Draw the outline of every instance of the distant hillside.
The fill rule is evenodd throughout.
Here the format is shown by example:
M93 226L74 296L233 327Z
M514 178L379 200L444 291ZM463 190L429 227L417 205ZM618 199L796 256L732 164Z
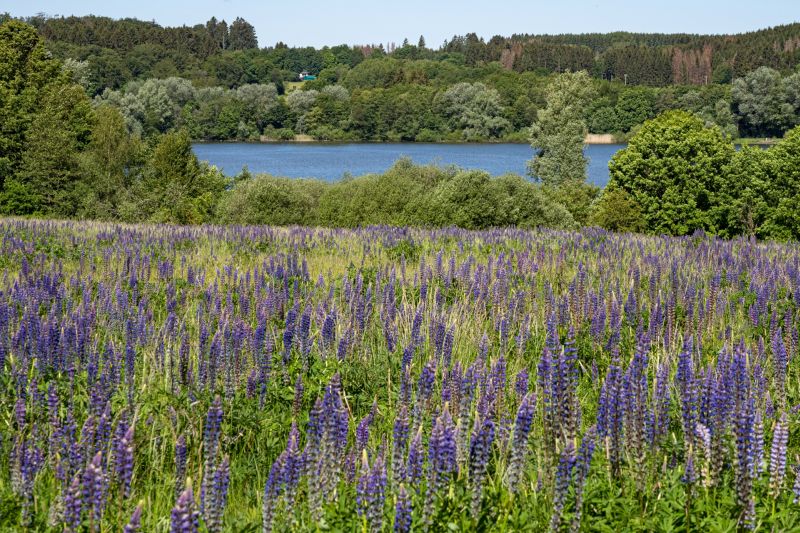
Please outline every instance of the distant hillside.
M606 79L627 78L629 83L650 85L724 83L762 66L767 66L784 71L794 69L800 62L800 23L795 23L736 35L651 34L625 32L551 35L513 35L508 38L497 36L485 43L473 34L455 37L442 48L447 51L464 53L467 57L488 61L501 61L506 67L521 71L542 70L551 71L588 69L596 76Z
M653 34L622 32L554 35L528 35L496 36L486 41L473 33L454 37L436 50L425 47L423 39L418 46L405 42L399 47L392 43L362 46L344 45L315 49L311 47L290 48L280 43L259 50L254 26L239 17L230 24L213 18L203 25L172 27L163 27L153 22L93 16L78 17L36 17L25 20L36 27L57 57L85 60L91 64L94 88L118 87L131 80L178 75L209 84L235 85L250 80L293 80L302 69L316 75L325 67L340 65L350 68L367 58L386 54L401 59L445 60L470 66L499 61L505 68L521 72L545 73L586 69L596 78L623 81L628 84L657 86L720 83L724 84L761 66L767 66L786 72L795 69L800 62L800 22L734 35ZM262 42L268 41L270 36L262 36Z

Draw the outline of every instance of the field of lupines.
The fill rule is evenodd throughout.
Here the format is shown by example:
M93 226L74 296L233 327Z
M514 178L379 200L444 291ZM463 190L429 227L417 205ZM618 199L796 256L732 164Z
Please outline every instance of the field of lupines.
M590 229L578 233L504 230L477 232L373 228L354 230L145 226L0 220L0 386L0 524L12 530L164 532L328 530L343 531L673 531L800 530L798 455L800 249L795 245L716 240L701 234L681 239L618 235Z

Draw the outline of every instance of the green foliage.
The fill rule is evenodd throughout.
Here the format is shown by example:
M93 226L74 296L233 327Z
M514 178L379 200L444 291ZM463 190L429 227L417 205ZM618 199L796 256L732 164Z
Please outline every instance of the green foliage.
M798 124L800 109L800 74L794 74L782 79L780 71L764 66L749 73L744 77L734 80L731 91L734 106L741 117L743 129L750 135L775 136Z
M592 206L589 218L589 223L615 232L639 232L645 229L645 222L639 206L631 195L622 188L609 188L605 189Z
M227 184L226 180L219 170L198 161L191 148L191 142L186 130L163 135L154 148L145 168L142 177L133 184L127 202L120 208L122 219L134 221L144 220L185 224L196 224L210 221L217 203Z
M503 111L499 93L482 83L476 83L472 84L464 82L453 86L437 97L436 104L441 107L452 131L460 131L463 140L473 141L500 137L510 126L509 122L502 117Z
M408 226L456 226L464 228L517 227L531 228L540 226L566 228L575 227L575 220L568 210L543 188L513 174L493 178L485 172L413 165L410 160L402 159L385 173L349 178L333 183L272 177L264 175L237 181L232 189L225 193L217 209L218 221L223 223L285 225L322 225L330 227L355 227L373 225Z
M766 168L768 179L761 184L768 192L762 196L770 208L760 229L760 235L782 239L800 240L800 127L796 127L788 133L783 140L769 149L760 168Z
M91 129L91 109L89 100L80 86L54 84L42 92L39 110L34 116L26 135L26 147L16 176L36 198L41 212L62 217L75 216L80 198L75 195L76 185L82 178L79 155L88 142Z
M587 161L583 153L584 141L587 131L584 118L587 106L593 94L593 89L588 75L585 71L575 73L565 73L555 77L548 88L545 109L539 111L537 119L531 128L531 143L536 153L529 166L531 175L542 181L546 185L556 186L569 181L585 182Z
M124 118L117 108L103 104L94 110L94 124L88 145L80 157L80 165L83 193L78 213L81 218L115 220L120 218L119 208L132 184L139 175L144 164L144 147L138 138L129 135Z
M305 225L310 226L317 225L319 201L325 186L322 182L296 179L282 178L261 175L256 177L237 182L234 188L223 196L217 211L218 215L217 221L227 224Z
M718 210L722 204L721 192L728 186L724 169L732 157L733 147L718 128L707 128L699 118L682 111L672 111L646 123L631 139L629 145L614 156L609 164L611 179L609 187L626 191L641 208L648 232L684 235L699 229L714 231L717 226Z

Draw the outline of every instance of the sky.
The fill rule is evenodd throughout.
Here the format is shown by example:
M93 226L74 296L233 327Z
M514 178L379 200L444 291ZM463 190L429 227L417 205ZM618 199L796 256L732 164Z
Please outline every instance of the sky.
M291 46L315 46L349 44L401 43L406 36L414 45L422 34L428 46L436 48L452 36L474 32L488 40L493 35L602 32L622 30L627 31L673 33L737 33L800 21L800 0L606 0L346 0L195 0L188 2L161 0L118 1L114 0L52 1L3 0L0 9L16 16L28 16L40 13L51 15L101 15L115 18L132 17L169 26L192 25L204 22L213 16L230 22L239 15L254 25L262 48L281 41Z

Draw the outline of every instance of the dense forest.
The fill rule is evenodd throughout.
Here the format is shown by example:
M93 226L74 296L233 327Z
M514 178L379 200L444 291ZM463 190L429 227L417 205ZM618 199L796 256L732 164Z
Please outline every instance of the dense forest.
M761 66L789 72L800 62L800 23L791 24L737 35L645 34L622 32L602 34L532 35L495 36L487 41L472 33L446 40L438 49L428 48L422 36L415 45L406 40L399 47L393 43L352 46L344 45L315 49L311 47L291 48L281 43L259 49L254 27L240 17L230 24L213 18L204 25L171 28L133 19L114 20L106 17L42 17L27 19L41 34L58 57L88 60L93 68L95 88L118 88L129 80L176 75L208 82L242 83L231 78L232 70L251 77L247 82L276 81L276 76L290 82L302 69L317 75L327 68L352 67L370 57L388 55L401 59L425 59L450 62L472 67L496 61L518 72L534 71L541 73L586 70L601 80L627 79L628 84L650 85L727 83Z
M322 47L289 47L282 43L260 49L254 26L239 17L230 24L213 18L204 25L172 28L133 19L116 20L104 17L41 17L26 19L39 33L46 47L97 105L109 103L121 110L130 132L147 136L185 128L194 140L290 140L301 136L326 141L528 141L528 129L544 104L548 82L556 72L585 70L593 77L593 95L584 117L589 133L611 133L623 141L643 122L669 110L681 109L701 116L708 125L718 125L728 136L778 137L798 123L800 108L800 74L794 71L799 59L800 23L740 35L714 36L618 33L546 36L515 35L507 38L497 36L485 42L474 34L454 37L433 50L421 36L415 43ZM298 83L298 73L306 71L317 79Z

